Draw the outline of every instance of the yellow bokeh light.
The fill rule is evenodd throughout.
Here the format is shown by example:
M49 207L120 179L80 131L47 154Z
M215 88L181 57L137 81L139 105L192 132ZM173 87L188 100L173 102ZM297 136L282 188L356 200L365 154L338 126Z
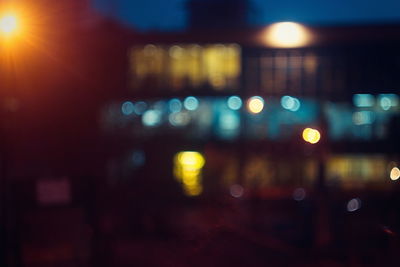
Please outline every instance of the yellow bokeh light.
M267 45L274 47L281 48L289 48L300 47L305 46L310 43L311 39L311 34L307 28L300 24L292 22L281 22L270 25L263 34L263 37Z
M20 29L20 25L18 17L15 13L11 12L8 12L0 16L0 31L2 35L7 37L10 36L14 35L18 33Z
M255 97L251 97L247 102L247 107L250 112L254 114L260 113L263 110L264 106L264 101L261 97L257 96L253 96Z
M315 129L309 128L307 128L303 130L302 136L305 141L309 143L314 144L318 143L321 137L321 135L319 131Z
M205 163L205 159L201 153L193 151L184 151L176 154L174 160L174 174L177 180L181 182L183 189L185 194L189 196L197 196L201 194L203 190L202 183L201 169L202 169Z
M178 153L178 157L177 157L180 164L186 167L193 169L198 169L202 168L205 162L204 158L199 152L189 151L184 151L186 152L182 152Z
M394 181L399 179L400 177L400 169L397 167L395 167L391 169L390 175L390 179Z

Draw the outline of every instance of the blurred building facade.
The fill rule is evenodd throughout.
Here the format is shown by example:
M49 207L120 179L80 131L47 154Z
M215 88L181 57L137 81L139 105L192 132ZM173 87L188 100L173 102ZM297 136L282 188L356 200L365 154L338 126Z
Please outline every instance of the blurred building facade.
M240 30L233 27L245 24L245 18L239 11L246 1L235 1L227 21L221 20L217 11L207 25L197 25L211 1L192 1L193 15L192 30L186 33L159 33L139 34L109 19L97 15L86 7L85 1L71 1L39 5L50 16L38 24L34 46L30 42L13 51L18 68L12 71L3 64L1 75L6 76L2 100L5 111L2 132L7 138L2 154L5 191L1 193L8 209L2 212L2 231L9 243L3 245L7 260L15 265L19 259L24 266L42 266L63 262L89 264L92 259L101 267L114 238L125 238L129 234L164 233L169 226L191 221L182 217L178 221L169 212L182 203L195 199L210 200L227 197L232 199L256 196L267 199L293 198L302 201L322 175L330 188L346 190L380 190L385 193L393 189L399 176L399 113L400 59L397 52L400 42L399 25L343 27L299 28L309 36L298 45L298 26L287 24L277 30L270 27ZM304 142L301 132L308 127L319 129L322 139L315 145ZM227 1L217 1L221 10ZM271 42L271 35L281 43ZM64 229L63 234L57 235L58 229ZM99 257L89 257L92 252Z
M129 50L128 92L126 97L108 107L103 114L105 130L131 140L132 150L139 149L146 142L157 139L159 147L152 147L153 153L160 153L164 145L172 150L200 150L211 155L206 157L206 168L216 168L210 172L215 182L220 184L229 194L229 187L237 183L253 188L266 188L277 186L311 186L318 175L318 161L324 159L326 166L325 175L329 183L348 188L362 188L369 185L373 188L391 188L393 182L390 178L390 173L398 164L398 142L395 138L399 113L398 79L399 62L396 53L399 39L395 34L399 25L311 28L301 28L309 38L308 43L299 45L286 44L288 34L296 39L296 25L290 23L279 29L284 38L281 45L269 42L269 35L273 35L273 25L265 28L242 31L238 30L209 30L207 34L197 31L181 34L154 34L140 35ZM319 144L307 145L301 137L302 130L312 126L320 130L323 138ZM252 112L249 101L255 96L259 97L262 103L261 112ZM226 158L220 163L218 157Z

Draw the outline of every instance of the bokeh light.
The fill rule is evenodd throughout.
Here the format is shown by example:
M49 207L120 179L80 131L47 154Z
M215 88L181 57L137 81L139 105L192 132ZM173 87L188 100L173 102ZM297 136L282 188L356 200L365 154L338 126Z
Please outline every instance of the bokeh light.
M394 181L399 179L400 177L400 169L397 167L393 167L390 172L390 179Z
M399 104L399 96L395 94L379 94L378 97L380 105L381 106L383 110L388 110L393 107L397 107Z
M262 97L258 96L252 96L247 102L247 107L248 111L254 114L257 114L261 112L264 108L264 101Z
M311 41L311 33L307 28L300 24L293 22L281 22L270 25L263 34L264 34L264 38L267 45L274 47L283 48L289 48L300 47L308 45Z
M238 96L232 96L228 98L227 103L228 107L233 110L239 110L242 106L242 101L240 97Z
M293 199L297 201L301 201L305 199L306 195L306 192L304 188L296 188L293 193Z
M134 110L135 114L140 115L141 115L145 112L147 108L147 104L145 102L141 101L137 102L134 106Z
M381 107L382 107L383 110L389 110L391 107L391 102L390 98L386 97L382 97L379 102Z
M222 112L219 118L219 127L223 130L236 130L240 125L240 119L237 113L237 112L227 110Z
M304 140L305 141L309 143L314 144L318 143L321 137L321 135L319 131L315 129L311 128L305 128L303 131L302 136Z
M127 101L122 104L121 110L124 115L129 115L133 113L134 111L134 105L132 102L128 101Z
M142 121L145 126L152 127L159 125L161 122L161 117L162 113L160 111L156 110L148 110L143 114Z
M199 103L198 99L192 96L188 96L190 97L185 98L184 102L184 106L187 110L192 111L196 110L198 108L199 104Z
M20 30L20 25L18 16L15 13L11 12L5 12L7 13L1 15L0 20L0 32L3 36L8 37L17 34Z
M199 169L203 167L205 163L205 160L201 153L193 151L185 151L177 154L177 158L180 164L186 167L194 169Z
M182 109L182 104L180 100L176 98L172 99L168 102L169 109L171 113L176 113L181 111Z
M356 211L361 208L361 200L358 198L354 198L349 201L348 200L347 207L347 211L352 212Z
M382 109L386 111L392 109L390 108L394 107L398 106L399 101L399 97L395 94L379 94L378 99L379 104Z
M289 96L283 96L281 99L281 105L283 108L294 112L299 110L301 105L299 100L297 98Z
M168 119L171 125L176 127L180 127L188 125L190 123L191 119L190 115L186 112L176 112L178 113L173 113L169 115Z
M189 196L197 196L201 194L203 190L202 183L202 175L201 171L205 163L205 159L201 153L194 151L183 151L176 154L174 158L174 173L175 177L182 185L185 194Z
M244 189L241 185L237 184L233 184L235 185L230 186L230 195L233 197L238 198L242 197L244 193Z

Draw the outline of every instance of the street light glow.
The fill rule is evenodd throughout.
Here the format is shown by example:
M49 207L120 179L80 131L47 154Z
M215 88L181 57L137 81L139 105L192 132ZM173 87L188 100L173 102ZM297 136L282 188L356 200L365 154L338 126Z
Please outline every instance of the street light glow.
M3 15L2 15L0 19L0 30L1 34L7 37L13 35L17 33L19 29L19 21L17 16L13 13L7 13Z
M311 39L311 35L308 29L302 25L294 22L278 22L280 23L275 23L269 26L264 33L266 44L273 47L282 48L292 48L305 46L310 43Z

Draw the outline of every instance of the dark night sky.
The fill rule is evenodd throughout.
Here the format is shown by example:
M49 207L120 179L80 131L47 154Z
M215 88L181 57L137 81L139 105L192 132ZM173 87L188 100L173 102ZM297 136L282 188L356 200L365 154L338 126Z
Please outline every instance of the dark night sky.
M400 22L400 0L280 0L276 1L268 0L252 0L254 10L249 20L256 25L261 25L277 21L294 21L313 24L332 24L355 23L369 23L391 21L396 21ZM93 0L97 8L103 12L110 13L125 23L141 30L163 30L172 31L185 29L187 18L185 7L186 0Z

